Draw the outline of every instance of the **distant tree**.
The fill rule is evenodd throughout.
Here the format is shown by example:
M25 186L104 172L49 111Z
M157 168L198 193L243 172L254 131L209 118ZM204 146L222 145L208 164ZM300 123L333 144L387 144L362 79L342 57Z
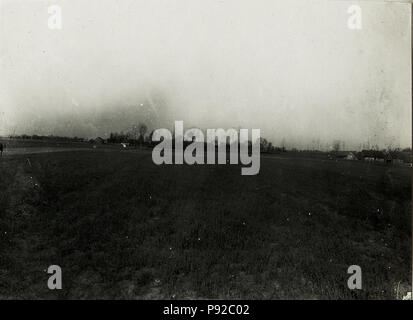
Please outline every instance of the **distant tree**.
M148 129L147 125L143 123L139 123L138 125L133 126L132 130L128 133L129 139L131 144L135 146L142 146L145 142L145 136L148 130Z
M260 146L261 152L266 152L268 151L268 147L269 143L265 138L260 138Z
M145 141L145 136L148 130L148 128L146 124L142 123L141 122L138 126L139 137L138 138L138 145L140 146L144 145Z
M283 138L281 144L281 151L284 152L286 151L286 142L285 138Z
M138 129L140 136L145 137L146 134L148 130L148 128L145 124L141 123L140 123L138 127Z
M152 138L155 130L152 130L149 134L146 140L146 144L149 146L153 146Z
M333 143L333 151L337 152L340 151L340 146L341 144L339 140L335 140Z

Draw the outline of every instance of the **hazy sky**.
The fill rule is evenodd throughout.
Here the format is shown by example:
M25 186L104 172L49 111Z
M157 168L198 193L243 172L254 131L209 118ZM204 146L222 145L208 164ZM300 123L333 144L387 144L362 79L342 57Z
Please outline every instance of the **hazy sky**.
M86 137L103 136L113 130L128 130L135 122L146 121L153 127L172 127L175 120L183 120L186 127L215 128L260 128L263 136L277 144L284 138L288 146L304 147L330 143L336 139L344 140L347 148L355 148L368 141L381 147L389 145L405 147L411 145L411 80L410 5L397 3L318 0L241 0L141 0L69 0L65 1L21 0L0 0L0 135L15 133L74 135ZM48 29L48 7L54 3L62 7L62 30ZM347 23L350 15L347 11L351 4L359 4L362 10L362 30L349 30Z

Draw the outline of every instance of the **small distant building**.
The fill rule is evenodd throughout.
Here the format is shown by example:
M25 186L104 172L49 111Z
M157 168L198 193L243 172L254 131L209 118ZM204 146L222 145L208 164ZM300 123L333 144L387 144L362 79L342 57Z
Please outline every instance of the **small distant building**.
M371 162L385 162L386 160L386 155L384 152L376 150L364 150L361 152L361 156L364 161Z
M347 155L347 152L341 151L337 151L335 152L334 152L330 155L335 159L346 159Z
M407 164L413 162L411 161L412 157L411 154L408 152L406 152L398 150L393 150L395 151L389 151L388 153L388 157L389 157L387 161L388 163L397 164L401 164L405 163Z
M367 162L374 161L375 157L374 156L374 151L372 150L362 150L362 152L360 154L361 158L365 160L363 161L369 161Z
M400 158L402 159L404 163L411 164L412 164L413 160L413 156L411 152L405 152L403 151Z
M404 163L402 159L392 159L392 163L395 164L403 164Z
M328 159L331 160L335 160L339 159L346 160L358 160L358 158L353 152L341 151L337 151L329 154L328 155Z
M99 137L97 137L94 141L94 143L100 145L100 144L104 144L105 142L105 140L103 138Z
M355 161L353 160L358 160L357 156L352 152L349 152L346 157L346 160L351 160Z
M95 148L96 146L97 145L101 145L106 143L106 142L103 138L99 137L95 138L97 139L91 139L90 138L89 143L94 145Z

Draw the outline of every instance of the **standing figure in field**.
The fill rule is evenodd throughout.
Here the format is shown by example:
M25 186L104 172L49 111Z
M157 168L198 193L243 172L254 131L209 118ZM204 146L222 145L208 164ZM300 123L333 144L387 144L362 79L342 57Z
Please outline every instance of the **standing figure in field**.
M3 155L3 151L4 147L2 143L0 143L0 153L2 157Z

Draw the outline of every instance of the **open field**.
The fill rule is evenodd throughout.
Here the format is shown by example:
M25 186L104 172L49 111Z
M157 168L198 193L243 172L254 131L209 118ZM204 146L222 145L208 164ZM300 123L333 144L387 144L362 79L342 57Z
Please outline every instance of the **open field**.
M411 245L411 168L342 161L265 156L261 160L261 170L259 176L240 176L240 166L154 166L150 153L137 151L122 152L98 150L7 156L0 161L0 298L106 298L129 299L249 298L256 299L330 299L343 298L394 299L406 293L410 281ZM56 292L47 289L47 267L53 264L61 265L63 272L63 290ZM350 291L347 287L347 267L356 264L363 268L363 291Z
M81 148L85 147L89 148L92 146L88 143L84 142L79 142L57 141L42 140L26 139L14 139L4 138L0 137L0 143L3 143L7 148L5 149L14 149L19 148L17 149L28 148L55 148L59 147L72 148Z
M29 139L12 139L0 138L0 143L2 143L5 147L3 154L6 157L11 156L44 153L64 152L71 151L82 151L98 149L103 149L107 151L114 150L118 150L122 149L121 144L115 144L95 145L91 143L87 142L78 142L56 141L35 140Z

